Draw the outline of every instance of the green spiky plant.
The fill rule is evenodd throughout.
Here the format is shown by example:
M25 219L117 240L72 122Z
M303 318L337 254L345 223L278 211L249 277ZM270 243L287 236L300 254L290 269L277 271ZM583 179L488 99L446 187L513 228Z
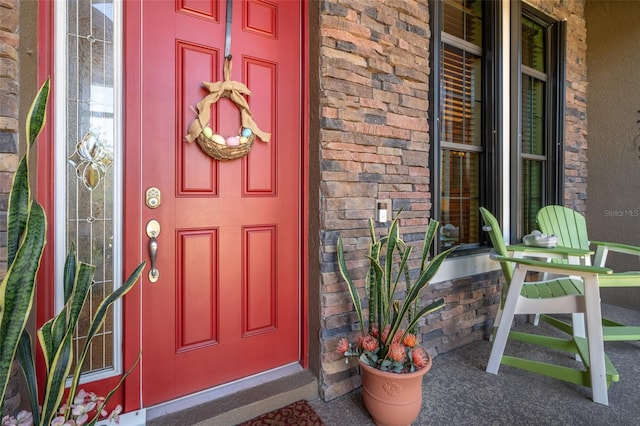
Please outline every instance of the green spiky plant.
M431 219L424 238L420 266L417 279L412 282L408 264L413 249L403 241L399 233L398 215L391 223L388 234L378 239L375 233L374 221L369 218L369 229L371 241L367 257L370 263L365 279L365 289L368 300L368 322L364 318L364 305L357 288L347 269L342 238L338 237L337 248L337 255L340 274L346 283L359 321L361 334L358 344L354 346L343 338L337 350L347 356L359 356L361 361L380 370L398 373L412 372L421 367L414 356L413 352L421 349L413 345L419 320L423 317L445 306L444 299L440 299L420 308L420 293L430 282L446 258L456 247L441 252L430 261L428 258L439 223ZM396 299L399 285L403 280L405 285L405 295L403 300ZM403 361L400 356L392 356L392 347L394 343L399 345L400 355L405 356ZM412 344L407 345L405 338L411 334Z
M77 261L75 249L71 248L66 259L63 280L65 306L56 316L45 323L37 332L38 342L44 356L46 371L46 379L41 410L39 404L34 355L32 351L31 337L25 327L31 312L34 298L36 278L45 244L46 224L45 212L40 204L32 198L29 177L29 157L30 149L45 125L50 83L48 78L38 92L27 115L26 134L27 139L26 150L20 161L14 177L9 199L7 233L8 259L8 270L0 285L0 395L0 410L3 406L12 361L17 357L24 373L29 393L34 425L50 425L63 404L66 408L63 414L67 420L71 415L70 408L76 395L82 367L93 338L104 322L109 307L132 288L140 276L145 264L141 263L120 287L106 297L97 309L91 321L84 345L78 353L74 353L72 342L82 308L88 297L96 267ZM87 424L96 424L102 408L134 367L124 373L116 386L105 398L95 415ZM66 405L62 403L68 377L72 378ZM71 372L75 359L75 369Z

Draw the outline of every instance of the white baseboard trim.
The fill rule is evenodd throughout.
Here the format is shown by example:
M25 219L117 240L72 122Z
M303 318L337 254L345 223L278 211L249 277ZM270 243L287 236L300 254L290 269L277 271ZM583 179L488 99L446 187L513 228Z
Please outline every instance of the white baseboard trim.
M299 372L303 370L299 362L290 364L232 382L183 397L147 408L146 417L147 420L152 420L165 415L190 408L243 390L249 389L261 384L271 381Z
M146 422L146 408L141 408L143 409L119 415L119 426L145 426ZM116 423L107 421L100 421L96 423L96 426L112 426Z

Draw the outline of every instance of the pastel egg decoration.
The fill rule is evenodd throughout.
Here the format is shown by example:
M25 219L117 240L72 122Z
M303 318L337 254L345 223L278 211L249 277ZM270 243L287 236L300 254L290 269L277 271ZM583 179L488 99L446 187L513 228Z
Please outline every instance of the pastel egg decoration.
M212 139L213 135L213 133L212 129L208 126L206 126L202 131L202 133L206 138L211 139Z
M244 144L248 142L248 138L243 136L242 135L239 139L240 144Z
M218 134L214 134L211 138L212 141L218 144L222 145L226 145L226 142L224 137Z
M229 146L238 146L240 143L240 138L237 136L231 136L226 139L226 145Z
M249 128L243 128L241 132L241 136L247 138L249 138L252 134L253 133L251 129Z

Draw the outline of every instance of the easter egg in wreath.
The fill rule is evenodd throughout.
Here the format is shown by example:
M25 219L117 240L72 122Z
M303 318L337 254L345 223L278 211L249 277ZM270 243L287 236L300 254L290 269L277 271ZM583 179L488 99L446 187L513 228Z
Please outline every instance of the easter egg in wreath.
M220 145L225 145L226 143L226 142L223 136L216 134L214 134L211 138L212 141Z
M212 139L213 135L213 133L212 129L208 126L206 126L202 131L202 133L206 138L211 139Z
M249 138L252 134L252 130L249 128L243 128L241 132L241 136L247 138Z
M240 138L237 136L231 136L226 139L226 145L229 146L238 146L240 143Z

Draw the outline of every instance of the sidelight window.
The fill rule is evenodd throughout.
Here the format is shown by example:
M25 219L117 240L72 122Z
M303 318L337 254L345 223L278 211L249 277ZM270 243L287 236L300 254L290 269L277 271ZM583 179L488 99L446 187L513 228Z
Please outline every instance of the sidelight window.
M76 0L55 2L55 135L55 218L56 310L63 308L62 278L65 256L72 245L76 248L78 260L97 266L94 281L89 297L84 306L74 343L77 351L84 342L90 320L102 299L118 285L121 275L122 217L121 102L120 95L122 88L120 73L121 51L121 2ZM119 374L120 369L121 330L120 325L120 305L116 303L94 340L83 369L88 380Z

